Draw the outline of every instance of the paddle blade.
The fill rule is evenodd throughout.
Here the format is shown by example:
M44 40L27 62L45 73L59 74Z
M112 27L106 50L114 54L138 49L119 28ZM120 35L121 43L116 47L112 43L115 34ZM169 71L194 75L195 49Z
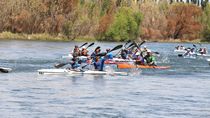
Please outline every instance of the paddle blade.
M69 63L58 63L60 64L55 64L54 67L56 68L60 68L68 64Z
M130 40L129 40L125 43L124 47L132 41Z
M105 52L101 52L103 53L96 54L96 56L104 56L108 53Z
M81 67L83 69L89 65L90 64L87 64Z
M135 46L135 42L131 43L127 48L127 49L133 46L134 44Z
M87 42L85 43L78 48L80 48L88 44Z
M88 45L86 49L87 49L92 46L94 45L94 43L90 43L92 44Z
M153 53L157 54L161 54L158 52L153 52Z
M182 54L178 54L178 57L182 57L183 55Z
M0 68L0 72L4 73L8 73L9 71L5 69Z
M113 48L113 49L108 52L110 52L120 49L124 46L123 45L119 45Z
M147 41L143 41L137 46L139 47L145 43Z

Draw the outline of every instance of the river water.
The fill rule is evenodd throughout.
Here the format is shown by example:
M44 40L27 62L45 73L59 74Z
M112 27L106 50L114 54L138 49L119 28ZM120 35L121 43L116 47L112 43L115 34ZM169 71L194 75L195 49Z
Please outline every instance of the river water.
M6 74L0 73L0 116L3 118L26 118L40 117L44 118L48 117L51 118L66 117L79 118L83 117L88 118L105 118L109 117L120 118L201 118L210 118L210 67L205 59L184 59L176 56L173 51L174 47L179 44L173 43L149 43L143 44L161 54L157 57L158 65L168 65L173 68L167 70L143 69L121 70L130 72L128 76L112 76L108 75L104 76L84 75L79 75L75 76L69 75L38 75L37 70L44 68L53 68L54 64L62 61L61 56L68 54L74 45L80 45L83 43L75 42L54 42L32 41L18 41L14 40L8 41L0 41L0 66L9 67L14 70L10 73ZM119 43L110 43L96 42L96 45L90 48L89 50L93 50L99 44L104 50L107 48L112 48ZM210 50L210 45L202 44L202 46L206 46ZM192 44L183 44L183 45L192 47Z

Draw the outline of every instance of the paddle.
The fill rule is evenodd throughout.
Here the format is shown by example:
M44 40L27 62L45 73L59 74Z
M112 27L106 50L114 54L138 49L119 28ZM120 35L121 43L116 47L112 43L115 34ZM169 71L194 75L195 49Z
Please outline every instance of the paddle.
M131 40L128 40L124 45L124 47L127 47L125 46L131 42Z
M123 45L119 45L115 47L111 50L107 52L103 52L96 55L97 56L104 56L108 53L119 49L123 47Z
M139 45L135 42L134 41L134 46L137 47L138 50L140 51L141 44L142 45L147 41L142 41Z
M60 68L68 64L69 64L69 62L67 63L59 63L54 65L55 68Z
M108 53L119 49L123 47L123 45L119 45L115 47L111 50L106 53Z
M145 40L141 42L138 46L138 47L142 47L140 46L143 45L146 41Z
M159 52L158 52L153 52L151 53L160 54Z
M135 45L135 42L134 42L130 44L126 49L127 49Z
M9 71L5 69L1 68L0 67L0 72L4 73L8 73Z
M90 43L92 44L88 45L86 49L87 49L92 46L94 45L94 43Z
M78 48L80 48L88 44L87 42L85 43Z
M126 49L127 49L134 45L132 42L127 48L126 47L126 45L130 43L131 41L132 40L128 40L124 45L125 50ZM119 52L115 54L114 57L116 57L121 51L122 50L118 51Z

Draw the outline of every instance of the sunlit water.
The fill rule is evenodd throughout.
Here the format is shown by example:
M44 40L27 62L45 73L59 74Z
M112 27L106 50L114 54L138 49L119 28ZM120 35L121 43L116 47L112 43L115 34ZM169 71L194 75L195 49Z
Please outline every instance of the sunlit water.
M146 43L145 45L155 51L157 51L161 54L157 57L158 65L168 65L173 68L166 70L157 70L153 69L147 70L134 69L130 70L118 70L114 67L111 67L116 71L129 71L129 76L112 76L108 75L104 76L82 75L73 76L71 75L38 75L36 71L43 68L53 68L54 64L65 60L61 60L61 56L65 55L72 49L74 45L80 45L83 43L67 42L50 42L28 41L0 41L0 66L9 67L13 69L12 73L6 74L0 73L0 116L4 118L13 117L18 118L25 117L29 118L34 117L52 118L55 117L74 117L72 118L89 117L97 118L106 117L114 117L129 118L133 117L146 118L210 118L210 67L205 59L185 59L178 57L173 53L173 49L178 44L164 43ZM112 48L119 43L106 43L96 42L96 45L90 48L89 50L93 50L99 44L104 50L107 48ZM210 45L202 44L210 49ZM187 46L192 46L192 44L183 44Z

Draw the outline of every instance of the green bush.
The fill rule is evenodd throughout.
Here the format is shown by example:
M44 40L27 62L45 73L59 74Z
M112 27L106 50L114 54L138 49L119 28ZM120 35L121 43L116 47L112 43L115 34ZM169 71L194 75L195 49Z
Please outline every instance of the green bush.
M135 12L133 9L125 7L121 7L123 8L120 8L118 12L117 12L115 16L114 21L108 29L106 33L105 34L105 40L112 41L125 41L130 39L134 40L135 39L139 36L140 31L139 30L140 24L142 20L142 14L139 12Z

